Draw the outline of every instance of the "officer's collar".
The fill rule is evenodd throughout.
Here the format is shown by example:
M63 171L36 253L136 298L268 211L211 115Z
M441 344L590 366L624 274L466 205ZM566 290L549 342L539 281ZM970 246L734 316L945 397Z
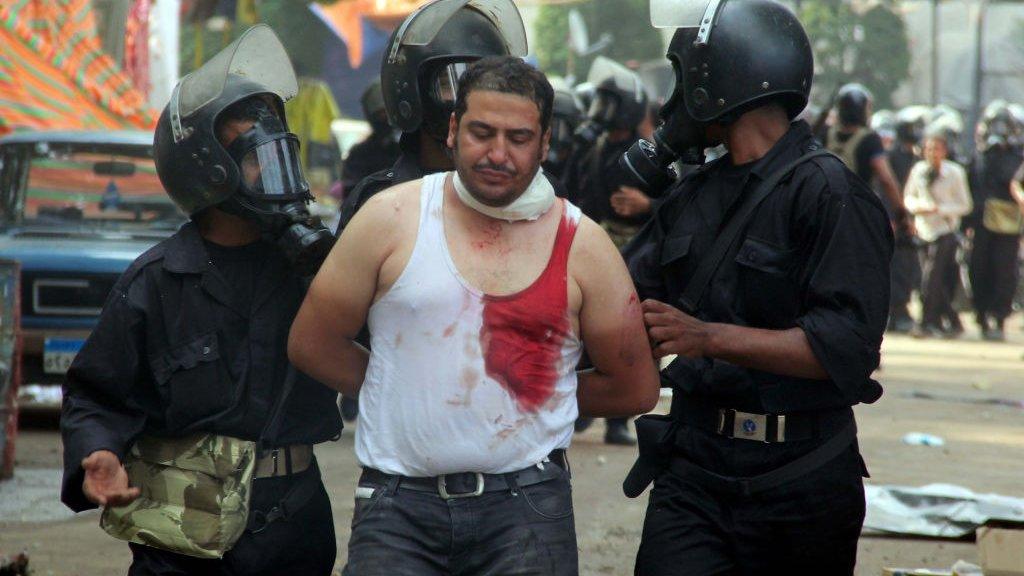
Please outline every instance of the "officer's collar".
M803 119L791 123L789 130L779 139L765 155L754 161L749 174L763 180L770 176L780 162L795 159L810 149L806 141L814 139L809 125ZM731 154L726 154L720 158L705 164L698 168L697 172L703 174L713 170L723 162L731 162Z
M193 274L203 272L209 265L209 258L197 225L194 221L189 221L180 228L178 232L169 239L163 262L164 269L176 273Z

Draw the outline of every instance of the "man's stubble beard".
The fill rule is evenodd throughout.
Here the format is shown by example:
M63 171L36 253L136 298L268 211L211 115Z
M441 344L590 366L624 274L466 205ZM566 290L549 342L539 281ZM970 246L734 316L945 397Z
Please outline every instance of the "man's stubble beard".
M473 176L475 165L464 165L459 154L459 140L456 136L454 147L450 149L455 169L459 171L461 180L472 197L479 202L493 208L502 208L510 205L526 193L534 179L543 159L543 147L539 147L535 164L531 172L531 177L526 182L522 189L515 193L507 195L505 200L496 200L483 196L474 186L472 180L466 176Z

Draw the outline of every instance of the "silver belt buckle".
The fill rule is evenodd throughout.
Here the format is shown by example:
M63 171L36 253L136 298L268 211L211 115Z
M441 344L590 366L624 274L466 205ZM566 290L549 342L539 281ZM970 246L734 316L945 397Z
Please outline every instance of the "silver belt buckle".
M733 431L733 438L766 442L767 415L759 414L755 414L736 411L734 416Z
M482 473L475 473L476 485L476 489L471 492L449 494L446 488L446 475L440 475L437 480L438 488L438 492L442 500L447 500L471 497L478 497L484 493L485 483L484 477Z

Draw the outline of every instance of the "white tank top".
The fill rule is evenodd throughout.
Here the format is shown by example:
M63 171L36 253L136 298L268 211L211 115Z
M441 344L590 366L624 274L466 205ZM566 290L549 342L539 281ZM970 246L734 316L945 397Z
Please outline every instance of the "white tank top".
M368 318L372 350L359 401L359 420L355 438L356 454L361 464L387 473L418 477L460 472L503 473L522 469L542 461L552 450L569 446L577 413L575 369L581 354L581 344L568 315L568 255L580 218L580 210L565 200L552 208L563 212L552 254L544 271L528 288L509 296L488 296L469 284L458 272L447 247L442 213L446 172L424 177L421 193L419 228L410 260L390 290L370 308Z

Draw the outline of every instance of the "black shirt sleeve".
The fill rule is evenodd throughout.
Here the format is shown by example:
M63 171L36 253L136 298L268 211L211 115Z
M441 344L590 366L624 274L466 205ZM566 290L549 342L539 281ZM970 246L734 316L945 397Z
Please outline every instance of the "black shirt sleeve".
M828 184L817 194L808 194L795 221L795 235L809 255L802 275L805 292L803 310L796 322L804 331L816 357L850 404L875 401L881 393L881 387L869 377L879 364L881 343L888 312L890 269L893 241L892 232L883 207L877 197L853 179L841 175L827 180Z
M144 315L129 302L127 294L116 288L110 296L97 325L70 367L64 384L61 423L64 469L61 499L71 510L78 511L96 507L82 493L83 470L80 465L81 461L94 451L109 450L123 460L127 448L146 425L145 415L132 398L145 367Z
M871 164L874 159L885 154L885 150L881 138L877 133L872 131L863 138L856 151L856 158L858 173L866 182L870 182L873 175Z

